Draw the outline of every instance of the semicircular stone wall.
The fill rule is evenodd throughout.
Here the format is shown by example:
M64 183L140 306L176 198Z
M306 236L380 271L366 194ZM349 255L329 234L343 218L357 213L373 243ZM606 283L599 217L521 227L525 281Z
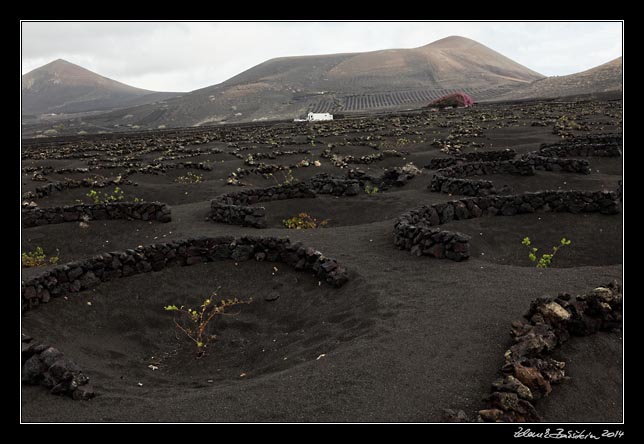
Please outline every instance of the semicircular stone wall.
M22 310L26 311L42 303L48 302L51 297L58 297L71 293L75 293L95 287L102 282L146 272L158 271L170 266L187 266L199 263L223 260L245 261L249 260L282 262L298 270L310 270L321 280L335 287L341 287L348 279L348 271L335 260L310 247L297 243L292 244L288 238L263 237L242 237L222 236L220 237L200 237L154 244L121 251L114 251L94 256L88 259L54 267L40 275L22 282Z
M335 177L325 173L317 174L306 181L263 188L257 188L224 194L212 200L211 205L209 219L214 222L262 228L266 227L265 216L265 208L252 205L257 203L297 198L315 198L317 194L327 194L337 196L355 196L368 184L375 185L384 190L394 186L402 186L418 174L420 170L407 166L386 169L381 176L377 177L369 175L359 170L350 170L346 177Z
M496 174L505 174L525 176L535 175L535 170L542 170L551 171L555 169L580 174L590 174L589 162L584 159L563 159L556 157L548 157L530 153L517 160L474 162L459 163L439 169L434 174L428 187L431 191L449 194L456 194L470 196L483 196L499 193L492 181L484 180L468 179L465 177Z
M400 249L410 250L412 254L419 256L426 255L460 261L469 258L469 241L471 237L462 233L443 230L436 226L449 222L485 216L509 216L520 214L539 212L558 212L581 213L597 212L608 215L619 213L620 196L616 191L572 191L558 190L554 191L526 192L522 194L466 198L430 205L425 205L411 210L398 217L394 224L394 244Z

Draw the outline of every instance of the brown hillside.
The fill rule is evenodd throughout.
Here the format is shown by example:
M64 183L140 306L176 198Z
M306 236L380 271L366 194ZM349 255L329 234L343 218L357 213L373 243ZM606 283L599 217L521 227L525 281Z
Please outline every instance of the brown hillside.
M104 110L147 103L175 96L177 93L162 93L136 88L105 77L62 59L59 59L34 70L22 76L22 114L71 113Z

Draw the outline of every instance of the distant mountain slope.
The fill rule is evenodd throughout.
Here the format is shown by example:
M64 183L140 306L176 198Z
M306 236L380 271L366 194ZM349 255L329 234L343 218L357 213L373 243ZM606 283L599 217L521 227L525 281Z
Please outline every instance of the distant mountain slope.
M133 87L102 76L65 60L59 59L34 70L22 76L22 113L36 115L48 113L72 113L107 110L150 103L177 96L177 93L156 92Z
M124 108L101 114L82 117L82 122L72 121L57 124L65 133L107 131L169 127L196 126L228 122L245 122L293 118L311 111L327 111L337 113L418 108L445 94L457 91L466 92L475 99L493 97L544 77L479 43L463 37L451 36L418 48L381 50L369 52L275 58L262 63L220 83L156 103ZM43 124L33 125L29 122L22 127L24 135L47 129Z
M143 106L94 117L90 121L104 130L121 123L123 115L133 115L130 121L134 126L153 128L160 127L194 126L223 122L234 122L294 118L310 110L335 112L368 111L375 109L393 109L407 106L418 107L445 93L462 90L476 97L476 92L499 87L504 91L526 84L543 76L470 39L452 36L418 48L381 50L371 52L277 58L266 61L219 84L200 89L160 104Z
M167 118L180 118L188 108L195 119L191 122L184 120L183 124L196 124L222 120L246 120L294 116L312 109L340 112L393 107L416 101L421 103L431 99L433 90L436 96L453 89L480 90L502 85L524 85L543 76L470 39L452 36L419 48L382 50L374 52L279 58L269 60L222 83L196 91L178 100L175 105L180 109L174 115L170 109ZM398 97L400 92L407 92L408 98Z
M623 71L622 62L622 56L609 62L582 72L564 76L550 77L534 81L528 85L512 90L493 99L498 100L513 100L539 98L552 98L613 92L621 92L623 88L622 75Z
M274 88L286 84L291 88L322 91L331 89L335 92L346 92L355 93L396 88L433 88L438 89L471 87L488 87L492 85L516 82L525 83L544 77L543 76L472 40L463 37L451 36L418 48L408 49L392 49L361 53L279 58L269 60L236 76L221 84L205 89L226 88L251 84Z

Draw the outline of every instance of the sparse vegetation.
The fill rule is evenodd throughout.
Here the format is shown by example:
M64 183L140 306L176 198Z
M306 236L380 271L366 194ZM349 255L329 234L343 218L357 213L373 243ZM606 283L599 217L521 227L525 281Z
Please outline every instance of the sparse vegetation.
M114 191L110 194L106 193L92 189L85 195L88 197L96 204L105 203L109 203L118 201L122 201L124 198L124 193L119 187L115 187Z
M42 247L38 246L35 250L27 252L23 252L21 257L22 261L22 267L26 268L31 267L43 266L48 264L55 265L59 262L59 250L56 251L57 254L48 258L48 260L46 256Z
M169 305L164 307L164 310L175 312L174 322L177 329L181 330L188 338L194 342L197 348L197 356L201 357L205 352L207 345L216 339L216 335L212 334L208 330L208 326L213 319L219 315L224 315L227 308L242 304L251 304L252 298L247 300L231 299L222 299L219 303L215 303L213 299L217 297L217 292L213 292L213 294L200 305L198 309L194 309L183 306Z
M282 176L281 181L276 178L274 174L270 174L278 185L291 185L299 182L299 179L295 178L291 169L289 169L285 171L280 172Z
M398 146L405 146L411 143L412 142L408 139L404 137L401 137L397 139L396 144Z
M368 184L364 186L364 189L365 193L369 195L374 195L378 193L380 191L378 187L374 185Z
M111 193L103 192L92 189L85 195L92 200L94 204L105 204L114 202L123 201L125 197L125 193L121 188L117 186ZM145 201L141 198L133 197L132 201L135 203L141 203Z
M304 213L300 213L296 216L283 220L284 226L289 229L314 229L321 228L327 225L329 221L328 219L323 220L319 221L308 214L303 212Z
M528 256L531 261L536 263L536 268L548 268L551 264L554 257L560 248L571 244L571 241L565 238L565 237L561 239L560 244L552 247L552 253L550 254L546 253L542 254L540 258L536 257L539 249L531 246L531 242L529 238L525 237L522 241L522 245L526 246L529 250Z
M177 177L174 182L183 183L201 183L203 180L203 176L189 171L186 175Z

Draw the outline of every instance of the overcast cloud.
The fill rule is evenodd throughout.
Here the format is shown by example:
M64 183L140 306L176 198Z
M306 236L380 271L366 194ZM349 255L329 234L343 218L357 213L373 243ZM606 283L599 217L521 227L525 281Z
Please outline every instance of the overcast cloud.
M422 46L450 35L459 35L473 39L544 75L564 75L586 70L622 55L622 22L576 22L540 23L492 22L488 23L408 22L212 22L203 23L167 22L22 22L22 74L26 73L53 60L61 58L113 79L141 88L159 91L189 91L219 83L270 58L288 56L368 51L393 48L410 48Z

